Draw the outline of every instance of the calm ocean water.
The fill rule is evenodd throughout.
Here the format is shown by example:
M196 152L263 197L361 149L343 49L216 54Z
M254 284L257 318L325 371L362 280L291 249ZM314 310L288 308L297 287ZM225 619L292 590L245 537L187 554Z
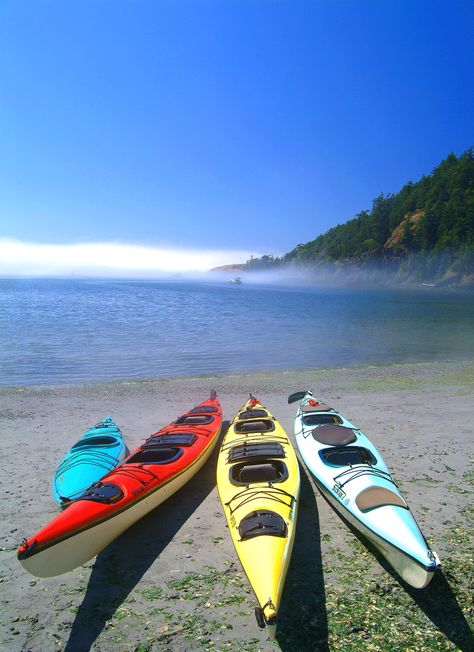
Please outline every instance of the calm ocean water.
M379 290L361 291L332 289L237 286L210 283L89 280L24 280L0 279L0 385L52 384L243 371L309 368L473 357L474 353L474 296L461 294L408 290Z

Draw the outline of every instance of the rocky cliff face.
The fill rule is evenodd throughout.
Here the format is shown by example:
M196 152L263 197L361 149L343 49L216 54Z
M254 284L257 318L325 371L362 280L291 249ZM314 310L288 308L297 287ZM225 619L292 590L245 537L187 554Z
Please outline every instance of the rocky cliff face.
M384 246L385 250L391 250L395 248L401 248L407 250L403 243L404 236L407 229L408 229L414 237L424 216L424 210L418 210L407 214L403 220L393 231L391 235L387 240Z

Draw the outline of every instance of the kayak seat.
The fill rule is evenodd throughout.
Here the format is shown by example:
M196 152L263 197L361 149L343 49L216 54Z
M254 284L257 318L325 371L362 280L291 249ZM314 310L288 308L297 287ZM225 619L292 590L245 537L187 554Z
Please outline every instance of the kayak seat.
M193 433L178 433L174 434L166 433L167 434L152 436L143 444L143 448L171 447L182 446L187 447L193 445L197 439L197 436Z
M357 507L363 512L365 512L375 508L387 505L393 505L402 507L408 509L408 506L405 501L401 496L389 489L384 487L368 487L360 492L357 496L355 500Z
M239 533L241 541L263 535L267 535L281 537L287 537L287 525L283 518L276 512L259 510L250 513L242 519L239 525Z
M210 415L202 414L198 414L194 415L190 414L186 414L178 418L174 423L177 425L208 425L214 420L214 416Z
M236 432L241 433L269 432L275 430L275 425L273 420L269 419L261 419L263 420L241 421L237 421L234 427Z
M267 458L285 458L285 452L281 444L269 441L269 442L245 443L232 447L228 456L228 462L234 462L243 460Z
M133 464L137 463L144 464L163 464L176 461L183 453L182 448L169 447L165 448L161 447L151 447L147 448L142 448L126 460L126 464Z
M246 485L256 483L272 483L281 482L287 479L288 475L288 470L286 466L283 462L275 460L267 463L257 463L245 462L236 464L231 467L229 473L229 478L231 483L238 486Z
M302 412L325 412L330 411L333 409L331 407L326 404L322 403L318 403L317 405L313 405L307 404L301 405L300 408Z
M95 437L92 437L80 440L72 446L72 449L76 450L80 448L96 446L99 447L111 446L115 446L119 443L116 437L108 436L99 436Z
M320 443L329 445L340 446L346 445L356 441L356 436L354 431L350 428L333 424L328 424L317 427L312 432L313 438Z
M351 466L361 464L372 466L378 462L371 451L363 447L353 446L341 446L330 448L322 449L319 453L324 462L333 466Z
M242 419L261 418L268 417L268 413L266 410L262 409L250 409L242 412L238 414L238 420Z
M188 414L200 414L213 413L217 413L219 409L215 406L211 406L207 405L209 406L197 406L190 410Z
M90 487L79 497L75 500L86 500L108 504L112 504L119 501L124 495L121 489L118 485L111 483L104 483L98 482Z
M303 416L303 425L308 426L316 426L330 424L334 424L339 425L343 422L340 416L335 414L315 413L311 413Z

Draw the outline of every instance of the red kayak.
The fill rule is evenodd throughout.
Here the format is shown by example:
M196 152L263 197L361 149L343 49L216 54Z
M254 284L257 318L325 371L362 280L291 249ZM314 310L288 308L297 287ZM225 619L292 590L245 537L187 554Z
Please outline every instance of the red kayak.
M23 540L17 554L19 561L27 571L39 577L55 576L71 570L91 559L129 527L160 504L186 483L203 465L214 449L222 427L222 411L216 395L213 391L210 399L193 408L175 421L151 436L116 468L86 490L83 495L72 501L66 509L31 538Z

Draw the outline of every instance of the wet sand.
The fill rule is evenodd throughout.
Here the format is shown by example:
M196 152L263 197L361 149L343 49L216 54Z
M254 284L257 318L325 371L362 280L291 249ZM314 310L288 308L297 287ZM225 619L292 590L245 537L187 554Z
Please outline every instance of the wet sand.
M52 650L82 651L215 650L321 650L396 649L432 639L441 649L469 649L470 643L464 599L470 583L467 567L472 565L472 548L468 551L468 505L472 503L472 483L468 474L472 449L474 414L474 361L459 361L352 368L122 382L71 386L4 388L0 390L1 488L0 650L41 652ZM254 616L255 601L240 566L226 526L215 483L216 452L202 470L183 489L116 540L96 558L72 572L56 578L38 579L25 572L16 559L16 548L23 536L30 536L57 514L49 483L62 456L87 428L110 414L122 430L130 449L204 398L215 387L228 423L252 391L275 415L292 438L295 405L287 405L288 393L307 388L336 408L369 436L383 455L423 531L448 570L421 592L410 590L361 543L319 495L310 478L303 472L299 520L293 557L286 584L277 639L273 643L258 629ZM346 589L374 607L372 616L366 618L344 599ZM387 638L384 609L392 609L393 639Z

